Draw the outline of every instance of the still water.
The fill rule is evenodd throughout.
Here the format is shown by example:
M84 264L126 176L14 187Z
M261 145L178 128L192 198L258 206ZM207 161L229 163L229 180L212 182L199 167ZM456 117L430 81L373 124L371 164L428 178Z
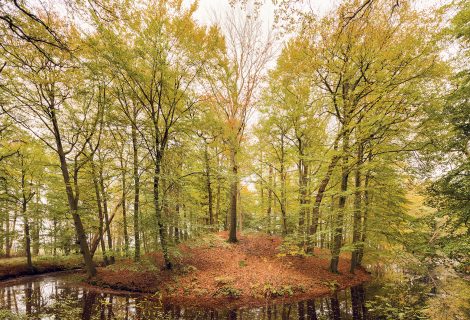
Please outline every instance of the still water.
M163 305L154 297L106 293L86 287L77 286L76 282L72 281L69 275L48 275L25 279L12 283L0 285L0 315L0 319L15 319L14 315L27 315L27 319L134 319L259 319L268 319L272 320L283 319L370 319L365 303L365 288L361 286L338 292L330 296L292 303L279 303L257 308L245 308L235 309L219 308L215 309L187 308Z

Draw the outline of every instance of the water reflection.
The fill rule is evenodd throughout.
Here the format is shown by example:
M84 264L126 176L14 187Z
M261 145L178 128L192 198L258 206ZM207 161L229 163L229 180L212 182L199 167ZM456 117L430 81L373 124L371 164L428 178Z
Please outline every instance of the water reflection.
M45 276L7 286L0 287L0 309L9 310L12 314L21 315L27 315L29 319L79 319L88 320L121 319L129 320L152 319L228 319L232 320L255 319L275 320L294 319L304 320L341 319L363 320L367 318L367 310L365 306L365 292L362 286L355 287L348 290L338 292L330 297L319 298L293 303L280 303L267 305L259 308L221 309L182 308L177 306L163 305L157 300L150 297L127 295L118 295L100 292L87 288L74 286L66 276Z

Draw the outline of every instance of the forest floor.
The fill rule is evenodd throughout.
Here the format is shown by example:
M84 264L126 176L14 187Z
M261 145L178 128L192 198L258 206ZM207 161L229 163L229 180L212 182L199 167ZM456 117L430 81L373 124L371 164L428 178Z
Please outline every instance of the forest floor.
M59 271L65 271L79 269L83 267L83 264L81 255L71 255L69 256L59 256L55 257L51 256L47 256L33 257L33 265L35 269L34 271L29 270L27 266L26 258L24 257L0 258L0 281L28 275L35 275Z
M202 241L180 243L174 260L176 265L172 271L162 270L163 260L161 253L144 255L141 262L136 263L129 259L104 268L99 268L97 276L88 282L93 285L116 290L149 293L158 293L165 302L188 306L192 305L205 306L224 303L233 306L261 305L268 300L289 300L306 299L328 294L370 280L370 275L364 270L359 268L354 275L349 273L349 259L341 255L339 266L340 274L334 274L328 271L330 254L328 250L315 249L315 254L310 256L293 256L281 254L279 248L282 241L281 237L256 234L248 234L241 236L236 244L226 243L227 234L222 232L205 237Z

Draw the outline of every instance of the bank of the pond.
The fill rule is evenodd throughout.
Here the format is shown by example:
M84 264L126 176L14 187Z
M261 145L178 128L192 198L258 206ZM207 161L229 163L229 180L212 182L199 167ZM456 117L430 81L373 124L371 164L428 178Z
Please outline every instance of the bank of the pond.
M369 280L369 274L361 269L353 275L349 273L349 260L342 256L339 265L340 274L333 274L328 271L330 257L327 250L316 250L314 255L305 257L285 255L280 253L281 237L254 234L241 236L237 244L227 244L225 233L220 233L198 242L181 244L178 248L178 253L175 258L176 265L173 271L161 270L163 263L161 254L146 255L139 264L129 260L123 260L111 266L98 269L98 275L89 281L90 284L101 287L135 292L152 293L158 292L158 296L168 302L188 306L192 305L207 306L224 303L233 306L247 306L264 304L268 300L292 300L309 298L330 294L334 291L357 285Z
M81 256L74 255L72 256L59 256L55 257L51 256L34 257L33 262L34 270L30 270L27 265L25 257L1 258L0 261L0 281L18 278L19 277L33 275L39 275L47 273L63 271L76 270L82 268L83 264Z

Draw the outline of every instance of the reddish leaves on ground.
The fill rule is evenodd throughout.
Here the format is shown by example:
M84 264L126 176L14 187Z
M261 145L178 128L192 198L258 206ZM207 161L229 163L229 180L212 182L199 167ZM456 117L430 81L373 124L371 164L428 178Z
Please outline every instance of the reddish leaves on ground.
M255 305L265 303L267 299L302 299L329 294L335 289L341 289L361 283L369 279L368 273L360 268L354 275L349 273L349 259L341 257L339 265L340 275L328 272L329 254L327 250L315 249L315 255L306 257L278 256L281 237L257 234L240 236L237 244L228 244L223 241L228 235L222 231L216 240L196 247L191 247L186 244L179 245L181 256L177 260L176 269L172 271L162 270L139 270L131 261L123 262L110 268L100 268L97 276L93 283L115 289L151 293L159 291L165 300L183 305L211 305L223 302L233 305ZM161 254L153 254L150 259L158 266L164 265Z

